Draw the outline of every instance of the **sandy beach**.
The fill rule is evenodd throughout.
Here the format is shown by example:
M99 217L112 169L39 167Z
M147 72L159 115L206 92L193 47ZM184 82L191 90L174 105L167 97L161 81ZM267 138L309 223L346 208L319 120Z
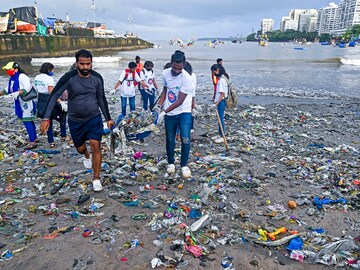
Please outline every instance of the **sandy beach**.
M1 112L0 211L0 236L1 269L198 269L328 269L332 267L358 267L357 238L360 224L358 199L359 175L359 124L360 102L291 102L280 104L242 104L233 111L226 111L227 140L230 149L226 152L223 144L214 144L211 140L217 129L216 114L203 102L201 112L196 118L195 131L191 139L190 167L194 178L187 180L181 179L178 160L180 151L176 152L178 174L170 178L166 173L165 133L162 125L159 133L153 133L142 143L129 141L125 149L117 149L115 159L110 160L108 135L103 138L103 163L102 180L105 190L95 194L91 188L91 171L85 170L75 149L57 137L56 148L50 149L44 135L40 139L40 143L34 151L23 152L26 131L13 114L11 106L1 99L2 106L8 108ZM259 228L269 233L286 226L286 231L266 241L259 239ZM302 251L289 252L287 238L302 239ZM327 245L345 240L345 245L332 249L326 249L325 256L319 252ZM204 215L210 216L193 232L190 226ZM120 106L113 99L109 104L112 111ZM289 200L297 203L293 210L288 207ZM142 158L132 157L136 152L141 153ZM269 248L269 243L277 243L285 242ZM200 258L193 255L200 251Z

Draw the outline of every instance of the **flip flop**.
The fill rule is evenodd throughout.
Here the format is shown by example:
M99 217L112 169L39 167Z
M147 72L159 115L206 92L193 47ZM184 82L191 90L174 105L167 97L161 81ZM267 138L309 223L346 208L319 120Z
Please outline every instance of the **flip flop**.
M206 214L204 215L190 226L191 231L194 232L198 230L202 225L209 217L209 216L210 215Z

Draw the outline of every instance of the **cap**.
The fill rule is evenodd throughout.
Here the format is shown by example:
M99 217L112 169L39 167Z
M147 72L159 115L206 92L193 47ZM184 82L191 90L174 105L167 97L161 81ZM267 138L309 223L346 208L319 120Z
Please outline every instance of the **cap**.
M17 62L11 61L13 62L9 62L4 66L1 68L4 70L9 70L15 68L20 68L20 66Z

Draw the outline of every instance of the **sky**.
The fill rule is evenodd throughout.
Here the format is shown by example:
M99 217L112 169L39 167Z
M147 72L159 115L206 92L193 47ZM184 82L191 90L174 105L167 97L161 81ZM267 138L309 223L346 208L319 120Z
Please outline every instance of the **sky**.
M170 0L134 1L126 0L95 0L95 14L91 8L92 0L61 0L57 1L41 0L36 0L39 15L44 18L53 16L66 20L66 14L68 13L70 20L78 22L91 21L105 23L108 29L114 30L119 34L129 30L135 33L141 38L149 41L162 40L168 40L173 37L180 38L186 40L193 38L210 37L219 37L240 36L245 37L249 34L260 29L260 23L263 18L271 18L275 20L275 29L279 28L281 17L287 15L291 9L316 9L327 6L330 1L338 4L340 0L331 1L327 0L224 0L217 1L211 0L182 0L178 1ZM13 7L34 6L34 0L1 0L0 11L6 11Z

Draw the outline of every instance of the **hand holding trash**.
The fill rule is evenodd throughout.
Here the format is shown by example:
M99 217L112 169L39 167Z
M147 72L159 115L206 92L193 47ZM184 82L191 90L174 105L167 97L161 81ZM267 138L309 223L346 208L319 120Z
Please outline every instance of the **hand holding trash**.
M158 125L162 123L164 119L164 117L166 114L165 110L164 112L163 110L159 115L157 121L157 123Z
M66 101L60 101L59 103L62 109L62 111L67 112L68 110L68 106Z
M151 95L155 94L154 93L154 89L151 89L147 88L143 90L148 94Z
M107 120L107 126L110 131L114 126L115 128L115 124L113 120L109 120L108 122Z
M46 119L43 119L40 123L40 127L41 135L44 135L47 131L49 128L50 124L50 120Z
M161 112L161 106L158 104L156 104L153 108L152 110L158 113L159 115Z
M195 107L191 109L193 110L190 112L192 112L192 116L196 116L199 115L202 110L202 109L199 105L195 105Z
M117 89L113 89L111 90L110 90L109 94L112 95L114 95L115 94Z
M5 98L10 99L16 100L20 94L19 91L15 91L17 92L14 92L5 96Z
M217 103L212 103L214 104L209 105L209 109L213 110L216 109L217 109Z

